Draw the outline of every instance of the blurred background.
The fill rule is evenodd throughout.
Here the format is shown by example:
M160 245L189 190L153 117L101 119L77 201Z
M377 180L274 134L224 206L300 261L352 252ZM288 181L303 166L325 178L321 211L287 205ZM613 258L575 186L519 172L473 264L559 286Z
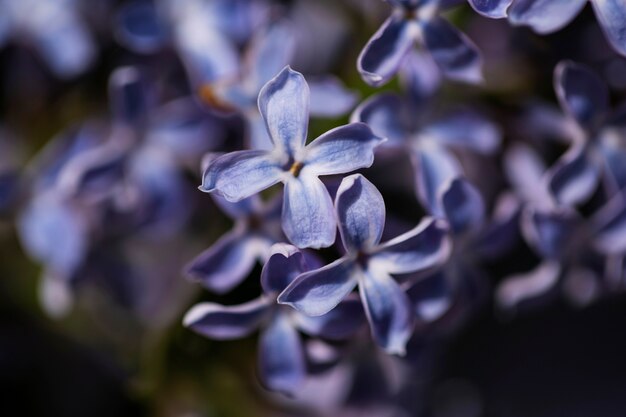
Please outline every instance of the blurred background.
M201 181L201 157L206 153L242 149L246 142L245 114L225 110L202 86L230 57L214 40L193 43L207 29L228 38L240 60L267 22L288 21L294 26L295 51L289 63L308 78L333 73L362 100L379 91L403 91L404 85L396 80L378 90L364 84L356 69L356 59L363 46L391 11L389 5L379 0L209 1L207 20L194 21L193 1L35 0L0 0L0 416L269 416L340 415L318 403L348 403L355 406L341 415L410 415L441 417L508 416L623 416L626 409L626 331L626 296L619 292L592 302L574 303L555 297L516 314L504 314L495 307L490 290L506 276L536 262L536 257L521 238L504 259L482 265L488 276L484 299L442 331L434 330L416 335L408 362L382 357L372 345L353 346L349 362L360 363L347 377L338 371L301 398L291 399L265 391L256 380L256 336L228 343L208 340L182 327L182 316L195 302L207 300L233 305L259 296L259 264L246 281L226 296L212 294L184 277L185 265L232 227L232 222L209 197L196 189ZM485 86L476 87L446 81L437 95L437 105L460 103L482 109L502 128L505 143L541 141L519 120L529 102L540 101L557 107L552 83L554 66L564 58L588 64L609 84L614 104L626 97L626 61L609 49L589 5L569 26L552 35L540 36L525 28L513 28L504 20L488 20L463 3L444 14L476 43L484 55ZM414 222L422 216L411 187L388 173L389 162L377 162L368 174L384 195L388 210L401 221ZM508 186L503 173L502 153L469 162L469 175L484 193L491 208L497 194ZM309 131L310 139L349 120L349 110L345 115L313 119ZM549 164L566 149L561 143L539 146ZM330 261L337 256L330 250L321 254ZM208 74L198 72L198 66L209 65ZM197 58L198 50L210 56Z

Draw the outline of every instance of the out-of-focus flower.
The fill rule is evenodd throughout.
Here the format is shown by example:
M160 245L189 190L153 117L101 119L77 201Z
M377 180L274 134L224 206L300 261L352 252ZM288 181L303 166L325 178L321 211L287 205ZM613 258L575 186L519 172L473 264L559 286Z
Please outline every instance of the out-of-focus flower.
M257 150L247 150L228 153L213 160L205 171L201 190L208 192L216 191L229 201L236 202L255 194L280 182L285 183L282 218L282 226L286 236L295 246L317 248L330 246L335 240L336 226L331 199L323 183L317 176L346 173L373 164L374 148L383 142L382 138L375 136L366 124L354 123L336 128L324 134L305 146L309 112L309 91L306 81L301 74L287 67L263 87L259 97L259 108L274 146L271 151Z
M375 133L389 139L378 150L379 154L384 150L399 151L408 150L414 167L417 196L425 207L436 216L444 215L438 196L441 187L447 182L461 175L463 171L461 165L447 148L448 146L471 150L483 154L490 154L500 146L500 131L495 125L473 110L464 110L451 112L435 119L424 117L416 117L417 110L409 101L388 93L384 93L372 97L359 105L353 114L351 120L363 122L369 125Z
M290 393L297 391L305 380L307 371L306 357L298 330L313 336L334 340L348 338L363 324L363 310L357 298L348 299L343 302L331 313L318 317L309 317L290 308L276 303L276 296L300 274L310 269L305 255L293 246L285 244L277 244L272 247L271 255L262 269L261 280L263 295L259 298L237 306L224 306L213 303L200 303L193 307L184 317L184 324L195 331L212 339L225 340L242 338L261 328L258 355L259 377L264 386L272 390Z
M0 5L0 46L3 42L11 41L35 48L52 72L60 78L71 78L79 75L89 68L95 59L97 54L95 42L86 25L83 21L78 10L80 2L76 0L50 0L43 2L36 0L1 0Z
M514 0L508 11L508 17L510 22L515 25L529 26L536 32L540 34L548 34L559 30L570 23L581 11L588 0L571 0L567 1L555 0ZM600 25L613 49L622 55L626 55L626 4L621 0L590 0Z
M392 0L388 2L394 7L392 14L372 37L359 55L357 66L364 81L373 86L379 86L386 83L396 74L409 50L418 42L428 51L445 76L454 80L475 83L482 82L480 54L476 47L469 39L446 20L439 16L440 9L446 5L440 0Z
M277 298L280 303L290 305L308 315L319 316L328 313L358 285L375 341L389 353L404 354L406 344L412 332L414 314L409 298L389 274L403 274L435 268L445 262L451 251L447 225L442 220L426 219L410 231L382 244L379 243L385 222L385 207L383 199L376 187L359 174L344 178L337 193L335 205L343 245L347 253L344 257L322 268L298 276Z

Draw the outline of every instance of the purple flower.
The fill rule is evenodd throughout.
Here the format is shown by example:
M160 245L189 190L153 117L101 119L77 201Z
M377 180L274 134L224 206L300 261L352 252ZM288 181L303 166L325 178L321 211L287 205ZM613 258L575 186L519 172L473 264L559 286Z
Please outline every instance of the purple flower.
M514 0L508 11L509 20L512 24L530 26L536 33L547 34L559 30L568 24L579 14L588 0L570 0L566 1L556 0ZM622 55L626 55L626 4L621 0L590 0L600 25L612 47Z
M507 17L507 10L511 3L515 0L468 0L469 4L479 13L487 17L494 18L503 18Z
M358 58L357 67L364 81L373 86L380 86L389 81L399 69L407 53L417 41L430 53L442 72L450 79L473 83L482 81L480 56L476 47L467 37L439 15L442 5L440 0L391 0L394 9L391 15L365 46ZM475 7L481 2L474 2Z
M331 339L344 339L352 335L363 323L363 315L360 303L357 299L347 299L333 312L320 317L308 317L288 307L282 306L276 303L276 296L300 274L308 270L306 256L293 246L285 244L277 244L272 247L271 254L263 268L261 276L263 295L259 298L237 306L224 306L208 302L197 304L185 315L184 324L195 331L212 339L227 340L242 338L261 328L259 341L258 360L260 381L269 389L286 393L297 391L305 379L307 370L306 358L299 331L315 336Z
M264 87L259 96L258 105L274 147L272 151L248 150L233 152L219 157L210 163L204 174L201 190L207 192L215 191L224 196L227 201L236 202L255 194L279 182L285 183L282 218L282 226L286 236L295 246L317 248L330 246L335 241L336 227L331 198L318 176L344 173L372 165L374 156L373 150L384 140L373 134L366 124L354 123L336 128L324 134L305 146L308 122L309 92L306 82L301 74L287 67Z
M436 267L446 260L451 250L447 225L442 220L426 219L412 230L380 245L385 219L385 205L382 197L376 187L359 174L344 178L337 193L335 205L342 241L347 254L329 265L300 275L278 296L279 303L287 304L308 315L315 316L323 315L332 310L358 285L362 301L376 342L389 353L404 354L406 344L412 332L413 311L409 298L389 274L404 274Z
M468 110L455 111L433 119L416 116L418 112L409 101L388 93L384 93L372 97L359 105L353 114L351 120L364 122L370 126L375 133L389 139L379 148L378 153L384 150L398 150L409 153L415 172L416 193L423 205L431 212L438 216L443 216L442 208L438 198L439 191L444 184L460 175L463 171L459 162L447 148L448 146L461 149L469 149L482 154L490 154L498 148L500 141L500 131L496 126L474 111Z

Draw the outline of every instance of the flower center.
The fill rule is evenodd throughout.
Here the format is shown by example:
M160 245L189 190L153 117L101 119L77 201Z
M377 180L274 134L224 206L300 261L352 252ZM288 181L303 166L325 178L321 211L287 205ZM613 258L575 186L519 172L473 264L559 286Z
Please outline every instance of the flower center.
M228 103L221 98L214 87L210 84L203 84L200 88L198 92L200 98L203 102L212 107L218 110L229 112L234 111L233 107Z
M296 161L295 160L289 169L289 171L294 177L298 177L304 165L302 162Z

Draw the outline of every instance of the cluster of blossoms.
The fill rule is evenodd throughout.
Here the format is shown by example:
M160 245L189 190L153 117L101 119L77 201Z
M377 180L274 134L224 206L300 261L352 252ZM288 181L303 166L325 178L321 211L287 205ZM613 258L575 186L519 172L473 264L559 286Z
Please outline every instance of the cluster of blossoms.
M447 8L466 2L485 18L502 19L544 35L561 29L580 13L587 0L387 0L392 12L359 53L355 66L363 82L376 89L400 77L399 87L378 91L362 100L338 78L310 65L299 65L298 52L310 45L309 34L298 34L308 12L262 0L163 0L129 3L112 12L115 40L136 62L113 70L108 82L110 109L107 116L91 118L56 136L22 172L13 162L11 133L0 130L0 211L19 205L16 226L25 251L42 266L41 299L46 310L56 317L68 312L82 285L97 283L146 323L167 325L191 304L194 288L180 278L180 271L219 297L252 280L261 293L240 303L199 302L184 315L183 325L213 340L245 338L258 330L258 376L265 388L303 399L314 382L346 363L358 368L352 353L369 344L371 361L397 360L407 364L427 340L446 336L492 299L500 310L511 312L541 304L559 295L580 306L624 289L626 244L626 116L623 106L611 110L610 89L599 75L585 65L564 59L554 68L554 94L562 110L534 102L515 122L526 137L514 141L503 122L481 109L458 105L441 110L438 101L443 84L456 81L478 88L485 82L481 52L471 39L448 20ZM81 19L83 4L78 0L53 0L37 13L29 13L31 0L0 0L0 43L26 40L56 76L67 80L85 73L98 57L96 36ZM618 55L626 56L626 3L622 0L589 0L608 43ZM197 256L198 236L188 237L196 219L218 211L232 220L233 228L217 237L219 227L211 230L215 243ZM350 120L308 141L309 118ZM531 248L533 264L518 271L507 266L521 246ZM502 178L487 180L481 163L501 155ZM400 211L390 195L408 183L411 192L402 194ZM505 265L496 280L489 273L495 263ZM189 177L198 183L207 197L195 191ZM150 68L152 62L166 62L157 70Z

